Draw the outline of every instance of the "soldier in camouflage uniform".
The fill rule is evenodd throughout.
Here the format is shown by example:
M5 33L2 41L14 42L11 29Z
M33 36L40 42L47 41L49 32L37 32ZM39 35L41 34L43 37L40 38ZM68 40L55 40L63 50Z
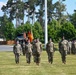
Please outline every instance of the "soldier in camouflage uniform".
M70 39L68 42L68 54L71 54L72 53L71 49L72 51L72 43Z
M48 57L48 61L50 64L50 61L52 65L53 61L53 57L54 49L54 44L51 39L50 39L46 46L46 50Z
M32 49L32 43L31 45L30 40L27 41L29 42L25 45L26 55L26 60L29 65L31 62Z
M76 54L76 40L74 40L73 45L73 54Z
M19 41L17 41L13 48L13 52L15 55L15 60L16 64L19 63L19 57L22 51L22 48L20 44L19 45Z
M34 61L35 63L36 59L35 61L36 52L36 48L35 43L36 43L36 39L34 39L32 43L33 46L32 53Z
M62 40L60 40L58 44L59 51L61 54L61 48L62 50L61 44Z
M60 44L60 49L59 49L61 54L62 60L62 61L65 65L66 61L66 57L68 49L68 41L64 39L64 36Z
M35 44L35 61L38 66L40 62L41 51L42 53L42 44L39 40L38 38L37 41Z
M25 57L25 42L23 40L22 47L22 52Z

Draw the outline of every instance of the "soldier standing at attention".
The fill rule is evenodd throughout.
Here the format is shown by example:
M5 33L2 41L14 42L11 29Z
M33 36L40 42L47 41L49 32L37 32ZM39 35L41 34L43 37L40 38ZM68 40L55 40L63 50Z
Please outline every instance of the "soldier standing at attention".
M35 42L36 44L36 39L34 39L32 43L33 46L32 53L34 61L35 63L36 59L35 61L36 53L36 49Z
M19 57L22 51L22 48L20 44L19 45L19 41L17 41L13 48L13 52L15 55L15 61L17 65L19 62Z
M25 56L25 52L26 54L25 49L25 41L23 41L22 46L22 51L24 56Z
M70 39L68 42L68 54L71 54L72 53L71 49L72 51L72 43Z
M35 61L38 66L40 62L40 57L42 50L42 44L39 40L38 38L36 43L35 44L35 49L36 47L35 51L36 49L35 54L36 52L35 57Z
M32 44L31 44L29 39L26 45L25 44L26 56L26 60L29 65L31 62L32 49Z
M75 39L73 43L74 47L73 45L74 49L73 47L74 51L73 49L73 54L76 54L76 41Z
M61 42L61 46L60 49L61 47L60 51L62 59L62 61L65 65L66 63L66 57L68 49L68 41L64 39L64 36Z
M48 62L50 63L51 61L51 65L53 63L53 59L54 49L54 44L51 39L50 39L46 46L46 50L48 57Z

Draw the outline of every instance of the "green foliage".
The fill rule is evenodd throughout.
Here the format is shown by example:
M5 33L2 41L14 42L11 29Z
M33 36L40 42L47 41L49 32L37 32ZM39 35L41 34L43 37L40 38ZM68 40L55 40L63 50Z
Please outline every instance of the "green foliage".
M24 31L27 32L31 31L32 29L32 23L31 25L28 21L24 26Z
M43 38L44 40L43 35L43 30L39 22L35 22L34 26L31 28L33 28L33 32L34 38L39 38L40 40L40 41L44 42Z
M76 12L71 15L69 15L69 18L71 22L75 27L76 29Z
M15 38L18 34L20 34L24 32L26 32L26 33L30 31L31 31L32 26L28 21L27 23L16 28L15 34Z
M48 28L48 38L52 38L54 40L52 41L57 41L64 36L65 36L66 39L72 39L76 37L76 29L75 29L73 24L70 23L72 22L65 21L61 26L58 21L54 20L51 20L53 21L49 23Z
M23 26L18 26L20 27L16 28L15 33L15 37L19 34L23 33Z
M39 38L40 40L40 41L44 42L43 34L43 30L39 22L36 22L33 27L28 21L26 24L22 25L17 28L16 29L15 33L15 37L19 34L24 33L22 32L26 32L26 33L30 31L32 31L34 36L34 38Z
M69 22L67 22L63 24L61 28L59 34L58 32L59 37L62 37L64 35L66 39L71 39L76 36L76 31L74 27L74 25L73 25Z
M49 39L52 38L54 42L57 41L58 41L58 36L57 35L60 28L61 26L57 23L59 22L53 19L52 22L49 23L48 28L48 37Z
M11 22L7 22L5 26L4 27L4 33L5 37L7 40L11 40L14 39L14 26Z
M6 15L7 14L4 14L1 19L1 35L3 35L7 40L11 40L14 39L14 31L15 31L13 23L12 23Z

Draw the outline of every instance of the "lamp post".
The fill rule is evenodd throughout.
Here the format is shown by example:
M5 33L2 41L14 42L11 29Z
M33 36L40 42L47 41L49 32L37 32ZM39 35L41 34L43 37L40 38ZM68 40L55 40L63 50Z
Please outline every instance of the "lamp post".
M45 0L45 48L48 41L48 35L47 24L47 0Z

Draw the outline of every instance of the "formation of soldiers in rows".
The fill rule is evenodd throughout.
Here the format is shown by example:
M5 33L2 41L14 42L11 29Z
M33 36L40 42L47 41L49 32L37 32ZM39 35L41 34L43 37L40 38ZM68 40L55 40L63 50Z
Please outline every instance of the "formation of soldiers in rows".
M34 60L34 61L38 66L40 62L40 57L42 50L42 43L38 40L40 39L36 39L34 40L33 41L31 45L30 40L27 40L27 42L24 41L21 47L20 43L19 45L19 41L17 41L13 48L13 51L15 55L15 62L18 63L19 63L19 57L22 51L24 56L25 55L26 56L26 60L29 65L31 62L31 57L33 54Z
M33 54L34 61L38 66L40 62L40 60L41 54L43 49L42 44L39 40L40 39L34 39L32 43L30 43L30 40L25 41L27 42L24 41L21 45L19 41L16 41L16 43L13 48L13 51L15 55L15 62L18 63L19 63L19 56L21 55L21 51L25 57L26 55L26 61L29 65L31 62L31 57ZM66 61L66 55L68 54L72 54L70 53L76 54L76 41L70 42L72 41L67 41L66 39L62 38L61 42L60 40L58 47L59 45L59 51L61 55L62 61L65 65ZM46 50L48 58L48 62L52 64L53 62L53 56L55 51L54 44L51 38L46 45Z

